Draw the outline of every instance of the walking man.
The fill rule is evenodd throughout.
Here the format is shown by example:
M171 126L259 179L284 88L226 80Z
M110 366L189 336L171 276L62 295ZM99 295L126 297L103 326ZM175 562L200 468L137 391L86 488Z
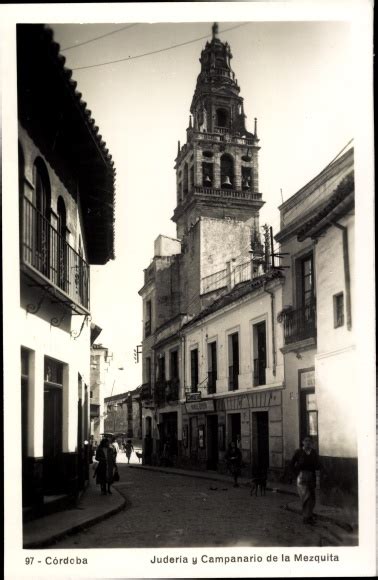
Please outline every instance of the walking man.
M303 447L295 452L291 462L291 467L297 478L297 487L302 506L303 522L307 524L314 524L314 519L313 512L316 500L315 492L316 486L316 470L320 469L320 464L318 456L312 445L312 440L310 436L306 436L303 440Z

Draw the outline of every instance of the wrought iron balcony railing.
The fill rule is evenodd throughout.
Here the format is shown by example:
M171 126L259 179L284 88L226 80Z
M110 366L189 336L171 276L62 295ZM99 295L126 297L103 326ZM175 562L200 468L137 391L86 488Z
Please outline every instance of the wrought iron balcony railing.
M316 337L316 301L313 300L301 308L293 310L288 310L283 313L284 335L285 343L287 344L304 340L309 338Z
M216 371L208 371L208 375L207 390L208 394L212 394L216 393L216 389L217 373Z
M237 390L238 388L238 384L239 370L237 366L229 366L229 390Z
M254 360L253 386L265 385L266 383L266 363L264 359L259 358L255 359Z
M170 402L178 400L179 396L179 379L173 379L171 380L166 380L157 382L155 386L154 397L155 404L159 405L163 405Z
M140 394L140 398L142 401L151 400L152 398L152 391L151 384L149 383L144 383L141 388Z
M167 402L172 401L177 401L179 397L179 380L177 379L172 379L169 381L167 381L166 386L165 394L166 400Z
M61 292L72 302L88 311L89 307L89 265L79 254L58 232L32 203L25 197L23 198L21 253L22 263L28 266L32 271L40 276L53 287Z

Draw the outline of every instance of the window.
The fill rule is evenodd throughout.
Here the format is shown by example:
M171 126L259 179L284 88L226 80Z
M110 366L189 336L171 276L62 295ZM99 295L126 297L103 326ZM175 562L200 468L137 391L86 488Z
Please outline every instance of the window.
M184 168L183 187L183 191L184 197L188 192L188 188L189 174L188 165L186 162Z
M151 335L151 327L152 309L152 305L151 300L147 300L146 303L145 323L145 337L147 337Z
M266 350L266 323L264 321L253 325L253 386L266 385L266 371L265 371L267 363Z
M67 290L68 288L67 259L66 227L66 211L65 204L62 197L59 196L57 204L57 240L56 244L57 252L57 283L60 288Z
M170 379L173 381L177 381L179 376L178 369L178 352L179 351L175 350L170 352Z
M50 206L51 202L50 185L47 170L42 160L38 158L34 164L33 179L35 191L35 210L33 229L35 233L33 246L35 243L33 265L45 276L49 277L49 260L50 244L49 240L50 228Z
M246 190L250 190L252 187L252 170L250 167L246 167L242 166L242 189Z
M221 158L221 187L228 189L233 188L234 180L234 165L233 158L227 154L223 154Z
M195 349L191 350L191 358L190 356L191 364L191 391L193 392L197 392L198 388L198 349Z
M212 394L216 392L217 370L217 353L216 342L214 341L208 344L208 394Z
M239 360L239 341L238 332L235 333L230 334L228 338L228 347L229 369L229 390L238 390Z
M145 362L145 382L150 385L151 383L151 357L146 357Z
M344 325L344 296L343 292L341 292L333 296L334 319L334 328L340 327Z
M300 261L300 282L299 286L300 296L300 306L307 306L313 302L314 298L314 287L313 264L313 258L312 254L305 258Z
M160 384L161 383L165 382L165 357L166 356L162 355L157 359L157 380Z
M284 329L285 343L290 343L309 339L316 336L316 306L315 289L314 266L312 252L303 257L299 258L295 261L295 271L296 277L295 281L296 299L296 308L286 313L284 319Z
M216 123L218 127L222 127L225 128L229 126L229 114L227 110L221 108L216 110Z

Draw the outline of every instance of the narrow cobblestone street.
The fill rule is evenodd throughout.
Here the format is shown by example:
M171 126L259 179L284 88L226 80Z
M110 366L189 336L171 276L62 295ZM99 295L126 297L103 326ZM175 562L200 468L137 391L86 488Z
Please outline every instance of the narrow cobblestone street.
M248 488L244 486L237 488L223 482L149 471L123 464L119 466L121 480L115 487L127 500L126 509L108 519L73 536L69 536L55 544L54 548L136 548L222 546L288 547L293 546L330 546L355 545L356 538L334 525L319 521L313 526L304 526L300 516L284 509L289 496L268 491L265 496L251 496ZM99 496L97 500L106 502L108 498Z

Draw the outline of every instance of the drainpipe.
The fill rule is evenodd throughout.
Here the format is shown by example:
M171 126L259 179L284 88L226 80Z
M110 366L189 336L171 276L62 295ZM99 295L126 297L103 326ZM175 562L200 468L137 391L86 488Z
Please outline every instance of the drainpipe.
M342 231L343 250L344 272L345 281L346 303L346 308L347 328L350 332L352 326L351 303L351 293L350 270L349 256L348 241L348 228L336 222L332 222L334 226Z
M265 281L263 288L263 290L271 296L271 315L272 337L272 347L273 355L272 360L273 376L276 376L276 348L275 331L274 310L275 310L274 305L274 299L275 301L274 293L266 289L266 283Z

